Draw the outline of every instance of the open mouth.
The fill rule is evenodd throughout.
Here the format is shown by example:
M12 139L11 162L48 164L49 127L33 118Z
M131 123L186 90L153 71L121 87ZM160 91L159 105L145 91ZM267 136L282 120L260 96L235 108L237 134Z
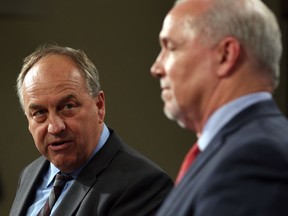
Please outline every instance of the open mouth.
M64 141L59 141L51 143L50 143L48 147L53 151L61 151L66 150L71 146L72 142L71 141L67 141L68 140Z
M50 145L54 146L59 146L65 143L65 141L60 141L62 142L55 142Z

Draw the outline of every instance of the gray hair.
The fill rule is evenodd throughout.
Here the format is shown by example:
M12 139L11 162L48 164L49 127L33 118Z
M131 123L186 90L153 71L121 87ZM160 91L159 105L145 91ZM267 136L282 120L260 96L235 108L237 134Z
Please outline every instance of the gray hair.
M74 49L69 47L64 47L54 44L46 44L41 46L40 46L31 54L24 59L23 65L20 73L17 78L17 85L16 83L17 93L21 105L23 109L24 107L23 95L22 88L23 82L27 73L38 61L44 57L52 54L63 55L71 59L75 64L78 68L82 74L86 82L89 93L93 97L97 96L100 90L101 90L98 70L92 62L83 51Z
M198 33L202 35L202 42L210 46L215 45L225 37L230 36L234 37L240 42L241 46L255 58L258 64L264 68L267 73L271 78L275 89L278 86L280 77L280 62L282 51L281 32L274 13L260 0L214 0L211 7L202 15L198 17L193 17L190 22ZM177 0L175 4L176 5L186 1L184 0Z

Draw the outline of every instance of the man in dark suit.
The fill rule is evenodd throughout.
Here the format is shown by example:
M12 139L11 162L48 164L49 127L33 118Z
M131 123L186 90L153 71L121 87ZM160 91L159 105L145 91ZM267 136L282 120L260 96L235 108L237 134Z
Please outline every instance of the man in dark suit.
M165 114L171 119L175 120L183 127L197 133L198 139L187 155L180 170L175 186L158 212L157 216L249 216L283 216L288 214L288 123L285 116L280 111L272 98L272 94L277 86L279 79L279 63L282 51L281 34L274 14L259 0L183 0L177 2L165 18L160 35L161 51L151 69L152 75L160 79Z
M55 45L46 45L38 49L24 60L24 64L17 80L17 92L24 112L28 120L29 130L32 135L38 150L43 155L25 168L21 174L16 196L10 212L10 216L27 215L51 215L58 216L81 215L116 216L131 215L135 216L154 215L160 205L172 186L172 180L158 166L123 143L114 131L106 126L104 122L105 112L105 106L104 93L100 88L98 72L94 65L82 51Z

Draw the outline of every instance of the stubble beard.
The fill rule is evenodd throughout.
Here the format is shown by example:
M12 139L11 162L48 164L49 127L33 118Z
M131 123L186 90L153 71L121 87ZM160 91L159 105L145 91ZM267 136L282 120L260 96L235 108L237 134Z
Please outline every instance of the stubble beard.
M184 118L177 101L175 100L177 99L173 99L170 103L172 104L168 105L166 101L164 107L164 113L167 118L173 121L176 121L178 125L182 128L186 128L185 121L183 120Z

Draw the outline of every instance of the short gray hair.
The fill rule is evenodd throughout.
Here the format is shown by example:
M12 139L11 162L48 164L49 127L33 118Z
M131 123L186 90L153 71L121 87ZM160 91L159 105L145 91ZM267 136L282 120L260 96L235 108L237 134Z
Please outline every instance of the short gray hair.
M273 12L260 0L214 0L211 7L201 16L191 19L190 23L201 36L202 42L210 46L216 45L219 42L225 37L231 36L239 40L242 47L252 55L261 66L265 68L273 83L274 88L278 87L280 76L280 62L282 51L281 32L276 18ZM185 0L177 0L175 5L185 2Z
M63 55L71 59L75 64L78 68L82 74L86 82L89 93L93 97L97 96L100 90L101 90L98 70L92 62L82 50L76 50L72 48L68 47L64 47L54 44L45 44L40 46L31 54L24 59L23 65L21 71L18 76L16 86L17 90L17 94L22 108L24 108L23 94L22 89L23 82L27 73L38 61L44 57L52 54Z

